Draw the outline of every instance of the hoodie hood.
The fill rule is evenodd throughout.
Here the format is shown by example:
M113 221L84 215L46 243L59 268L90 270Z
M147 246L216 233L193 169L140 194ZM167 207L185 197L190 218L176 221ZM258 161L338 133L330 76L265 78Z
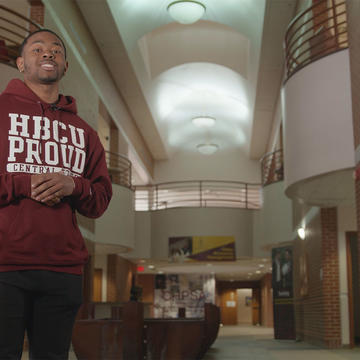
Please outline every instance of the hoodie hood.
M77 110L76 101L73 97L69 96L65 96L61 94L59 95L59 99L56 103L52 104L47 103L40 99L22 80L18 79L14 79L10 81L3 94L10 94L17 97L21 98L23 101L27 101L33 103L41 103L44 109L51 108L56 108L57 110L61 110L73 113L73 114L77 114Z

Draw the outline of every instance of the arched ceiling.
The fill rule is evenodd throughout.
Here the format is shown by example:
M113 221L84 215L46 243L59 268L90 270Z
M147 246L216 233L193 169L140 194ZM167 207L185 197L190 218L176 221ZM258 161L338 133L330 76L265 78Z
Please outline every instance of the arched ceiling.
M155 159L170 159L175 151L197 152L196 145L207 139L217 143L220 151L228 148L250 154L251 158L258 158L265 152L273 121L283 68L282 43L285 29L291 18L297 0L201 0L206 7L206 13L200 21L191 25L181 25L174 22L166 10L171 0L75 0L79 7L129 108ZM190 120L196 115L208 115L216 118L216 125L210 130L196 129Z
M149 76L152 79L169 69L176 66L188 63L197 62L207 62L222 65L228 67L246 78L247 78L249 52L249 40L239 32L228 26L214 22L203 20L190 26L186 26L174 22L162 26L144 35L138 42L143 60Z

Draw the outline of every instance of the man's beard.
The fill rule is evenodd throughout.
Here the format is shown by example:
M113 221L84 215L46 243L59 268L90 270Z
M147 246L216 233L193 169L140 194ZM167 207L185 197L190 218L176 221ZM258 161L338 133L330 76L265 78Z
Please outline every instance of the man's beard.
M39 76L38 78L40 81L41 82L45 84L50 84L58 82L60 79L57 74L54 74L54 75L46 77L43 77Z
M33 79L35 79L41 83L46 84L52 84L60 81L65 72L65 68L61 69L59 69L57 68L56 70L50 73L50 71L47 75L43 75L39 72L30 77ZM27 72L28 68L25 64L25 72ZM62 73L61 74L61 75L58 74Z

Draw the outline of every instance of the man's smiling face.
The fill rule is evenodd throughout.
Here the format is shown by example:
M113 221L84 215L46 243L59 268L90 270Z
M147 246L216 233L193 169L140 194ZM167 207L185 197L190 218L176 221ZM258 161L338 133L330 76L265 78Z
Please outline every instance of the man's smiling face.
M52 33L44 31L35 34L29 38L23 49L22 55L18 58L17 63L19 69L24 75L24 81L36 84L50 84L59 82L66 71L68 66L65 57L65 50L59 38Z

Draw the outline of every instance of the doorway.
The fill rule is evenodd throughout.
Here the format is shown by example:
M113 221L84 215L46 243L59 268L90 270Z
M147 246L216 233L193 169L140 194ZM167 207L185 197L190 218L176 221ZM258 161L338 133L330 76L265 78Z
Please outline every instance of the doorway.
M236 325L240 324L257 325L261 325L261 293L260 288L242 288L235 287L231 288L223 289L220 294L221 318L221 323L224 325Z
M99 268L95 268L94 270L93 287L93 302L101 302L102 300L102 284L103 270Z
M359 266L358 268L359 256L358 241L357 232L346 232L347 258L347 264L348 286L349 312L350 334L350 346L353 347L356 345L360 344L360 297L359 274Z

